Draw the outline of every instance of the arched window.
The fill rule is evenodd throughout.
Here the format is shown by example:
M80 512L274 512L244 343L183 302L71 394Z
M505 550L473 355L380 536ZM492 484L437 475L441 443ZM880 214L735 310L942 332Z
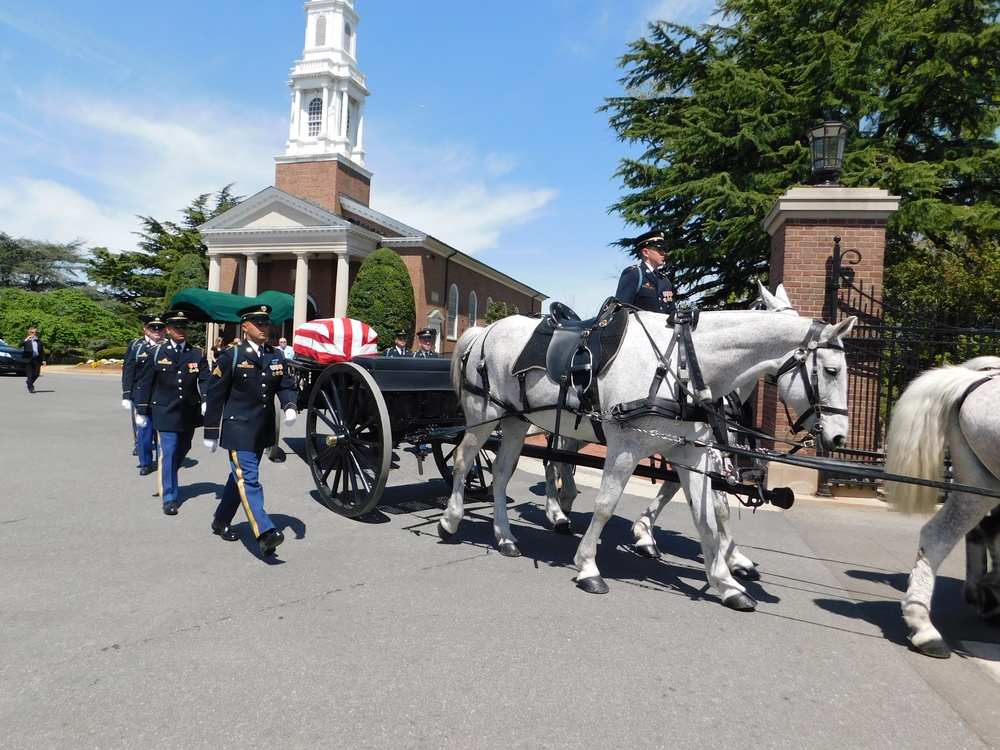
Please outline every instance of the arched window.
M319 135L322 121L322 99L317 97L312 99L309 103L308 108L308 135L312 137Z
M447 311L448 319L447 323L448 327L448 337L455 340L458 336L458 319L459 297L459 291L457 285L452 284L449 290L448 295Z
M344 48L345 52L353 57L354 55L354 36L352 27L348 24L345 23L344 32Z
M315 46L320 47L325 46L326 42L327 19L325 15L321 15L317 18L315 32Z
M478 300L476 292L472 291L469 296L468 305L468 312L469 326L473 327L477 325L478 311Z

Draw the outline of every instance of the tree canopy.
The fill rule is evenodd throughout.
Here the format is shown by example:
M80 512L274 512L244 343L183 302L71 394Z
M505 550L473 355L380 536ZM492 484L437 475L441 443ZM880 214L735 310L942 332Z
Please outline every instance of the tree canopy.
M84 264L79 240L66 244L53 243L24 238L16 239L0 231L0 288L15 287L33 291L42 291L76 285L83 283L76 273Z
M810 164L805 131L831 114L852 124L840 185L882 188L903 199L887 230L887 262L912 266L906 274L887 274L887 295L904 297L919 268L986 262L1000 268L1000 157L996 135L1000 120L1000 47L999 2L978 0L878 0L849 4L834 0L720 0L717 22L696 29L666 22L651 24L647 36L633 43L622 60L624 95L607 100L604 109L620 139L643 149L637 157L622 160L618 172L627 193L613 206L631 225L663 229L669 246L668 267L681 292L709 303L751 299L757 278L766 277L770 243L760 224L771 206L788 188L808 181Z
M347 316L365 323L377 331L379 348L382 352L393 344L394 333L399 330L413 331L416 317L414 292L410 275L400 256L390 248L379 248L369 255L362 263L349 294Z
M232 194L230 184L215 193L199 195L189 206L181 210L183 218L180 223L159 220L146 216L138 216L142 229L137 233L139 250L116 253L104 248L92 248L92 257L87 263L87 276L116 299L129 304L140 310L155 309L161 311L176 291L187 286L204 286L207 281L206 250L197 227L239 203L243 198Z

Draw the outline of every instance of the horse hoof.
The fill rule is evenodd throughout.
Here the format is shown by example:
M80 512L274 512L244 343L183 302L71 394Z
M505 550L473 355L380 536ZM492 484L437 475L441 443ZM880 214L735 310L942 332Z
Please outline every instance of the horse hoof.
M604 594L608 593L610 589L600 576L595 576L576 580L577 587L588 593L597 594Z
M745 593L738 593L722 601L723 605L737 611L751 612L755 610L757 603L751 596Z
M919 652L923 654L934 658L945 659L949 658L951 654L951 650L943 640L939 639L934 639L921 644L913 644L915 649Z
M648 544L640 545L636 544L635 549L636 553L644 557L652 559L661 559L661 552L655 544Z
M507 557L519 557L521 554L519 549L516 544L509 542L505 542L500 544L498 548L501 555Z
M569 520L563 520L555 523L553 529L555 533L560 535L571 536L575 534L575 530Z
M757 581L761 580L761 574L755 566L748 568L740 566L732 568L732 575L737 578L750 581Z
M437 531L439 538L445 541L449 540L454 536L454 532L451 532L447 530L442 521L439 521L437 527Z

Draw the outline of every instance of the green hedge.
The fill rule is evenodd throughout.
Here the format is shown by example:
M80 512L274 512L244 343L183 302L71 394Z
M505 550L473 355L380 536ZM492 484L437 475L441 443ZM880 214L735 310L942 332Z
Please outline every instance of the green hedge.
M112 346L96 352L95 359L99 360L104 359L123 359L128 348L124 346Z

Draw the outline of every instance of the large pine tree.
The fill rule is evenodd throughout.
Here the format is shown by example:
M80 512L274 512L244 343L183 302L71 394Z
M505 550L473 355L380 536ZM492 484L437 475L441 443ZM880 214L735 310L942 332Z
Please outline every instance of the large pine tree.
M667 262L682 293L710 304L751 298L757 278L766 278L770 242L760 223L777 198L790 187L808 182L810 165L805 131L831 114L852 124L841 185L881 187L903 199L888 228L887 259L900 270L887 278L887 293L901 299L914 298L915 281L953 263L1000 275L1000 166L996 133L1000 120L1000 27L996 18L1000 3L975 0L809 0L721 0L715 22L696 29L665 22L653 24L622 59L624 95L607 100L605 107L620 138L643 149L639 157L623 160L618 173L627 192L613 208L636 226L664 229L671 249Z

